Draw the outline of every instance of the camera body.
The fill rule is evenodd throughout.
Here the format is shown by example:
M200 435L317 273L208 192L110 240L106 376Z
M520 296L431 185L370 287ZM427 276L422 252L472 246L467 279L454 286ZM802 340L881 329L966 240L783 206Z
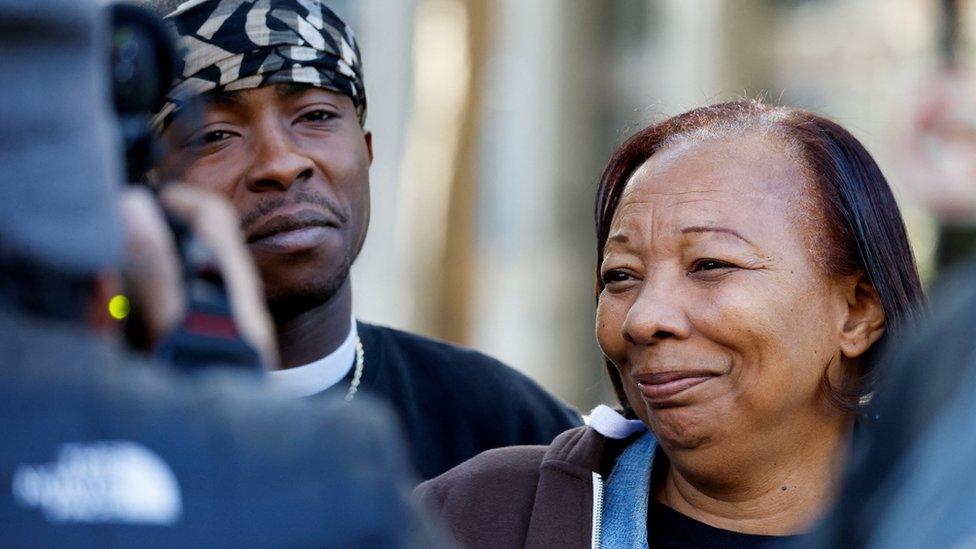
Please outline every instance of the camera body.
M162 107L170 84L174 78L175 56L175 47L167 30L161 21L150 12L133 4L117 3L109 6L111 29L110 73L113 104L117 117L125 154L127 181L131 183L145 183L148 171L161 159L163 152L160 143L152 134L150 122L151 115Z
M168 30L154 14L133 4L117 3L108 7L111 24L110 76L113 102L124 152L127 183L146 186L153 192L159 191L159 187L150 184L148 175L166 154L163 143L152 131L151 116L161 109L174 76L175 48ZM179 252L187 298L186 316L181 324L155 349L155 353L166 362L182 370L197 370L213 366L226 366L253 371L263 371L258 353L239 336L235 329L228 295L220 272L210 260L212 256L184 224L167 215L167 220ZM133 347L146 350L148 346L139 314L139 304L135 302L125 328L128 341Z

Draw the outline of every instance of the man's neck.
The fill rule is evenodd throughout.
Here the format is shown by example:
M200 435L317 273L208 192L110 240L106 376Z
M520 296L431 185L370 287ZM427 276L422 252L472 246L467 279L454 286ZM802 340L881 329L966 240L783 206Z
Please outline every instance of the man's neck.
M276 319L276 331L278 346L281 356L281 368L285 369L307 364L328 355L337 349L349 334L352 311L351 283L347 280L335 295L328 301L285 319Z

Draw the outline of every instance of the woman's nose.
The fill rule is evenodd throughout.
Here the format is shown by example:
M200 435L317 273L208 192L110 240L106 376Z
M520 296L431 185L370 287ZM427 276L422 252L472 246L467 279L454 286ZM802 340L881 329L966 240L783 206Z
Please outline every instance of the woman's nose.
M252 163L247 179L248 188L254 192L270 190L288 190L296 181L311 178L315 165L311 158L302 151L287 129L278 124L268 124L252 134Z
M642 288L640 293L627 312L623 325L623 337L633 344L650 345L668 339L686 339L691 334L691 324L679 292L672 286L647 280Z

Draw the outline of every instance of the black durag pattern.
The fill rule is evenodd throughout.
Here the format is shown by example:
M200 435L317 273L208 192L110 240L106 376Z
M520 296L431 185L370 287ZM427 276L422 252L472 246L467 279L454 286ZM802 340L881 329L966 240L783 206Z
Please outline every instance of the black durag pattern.
M251 89L278 83L308 84L348 95L353 101L361 124L365 123L366 101L360 52L351 28L318 0L189 0L164 18L175 32L180 53L175 79L163 108L153 117L153 127L158 132L162 131L180 108L195 97L209 92Z

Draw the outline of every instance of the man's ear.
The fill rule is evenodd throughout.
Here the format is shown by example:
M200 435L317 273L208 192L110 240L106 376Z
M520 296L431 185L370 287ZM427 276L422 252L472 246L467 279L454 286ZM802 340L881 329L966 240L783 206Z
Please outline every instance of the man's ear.
M369 163L371 165L374 158L372 140L372 136L371 131L364 131L364 139L368 153Z
M874 287L862 273L854 279L847 292L847 315L841 328L840 341L840 350L845 358L855 358L866 352L883 335L885 328L885 316L880 297Z

